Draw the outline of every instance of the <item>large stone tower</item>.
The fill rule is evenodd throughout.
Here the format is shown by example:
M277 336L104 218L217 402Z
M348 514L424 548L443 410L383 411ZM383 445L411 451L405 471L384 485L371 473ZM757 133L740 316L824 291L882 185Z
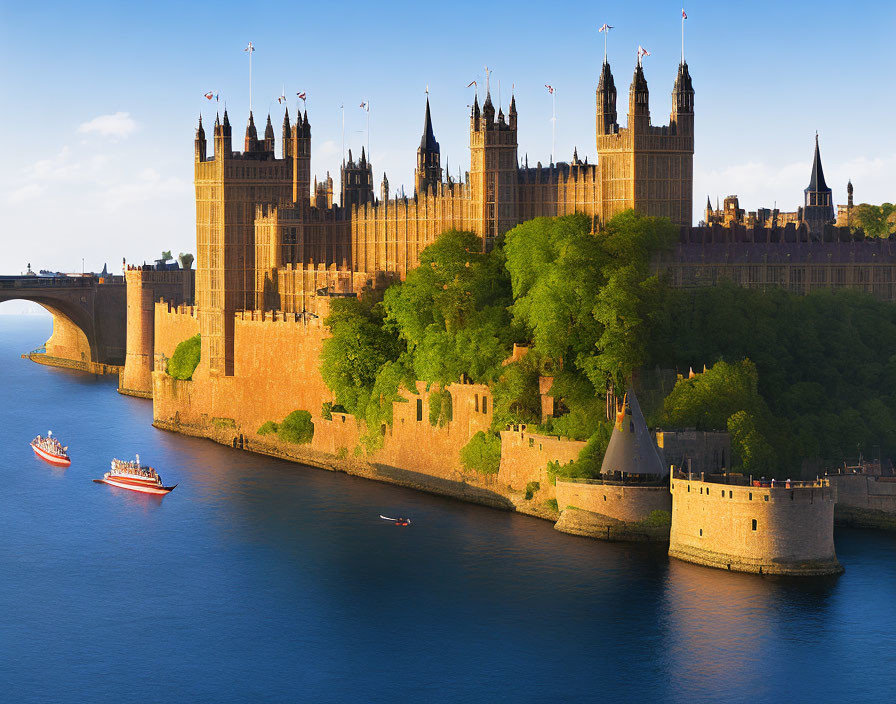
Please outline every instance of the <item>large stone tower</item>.
M415 172L415 188L417 194L422 195L428 190L437 186L442 181L442 169L440 165L440 151L439 144L435 138L431 119L429 99L427 95L423 133L420 145L417 151L417 166Z
M196 136L194 174L196 198L197 248L196 289L202 347L200 368L213 375L233 375L233 357L234 313L239 310L255 308L254 278L254 219L257 203L290 204L297 189L294 179L294 159L276 159L273 149L273 130L267 131L265 140L258 140L253 118L250 114L245 137L245 152L232 152L231 126L225 109L223 123L216 118L213 157L207 157L204 133L198 128Z
M484 248L489 249L497 236L503 234L517 224L519 195L517 125L516 99L512 97L507 120L500 108L496 117L490 94L488 92L481 110L476 96L471 114L470 142L471 160L470 178L474 231L482 236Z
M660 127L651 125L648 86L640 61L635 69L629 93L629 107L626 127L621 128L617 121L616 100L617 94L609 63L604 61L596 93L596 136L601 189L600 218L605 221L617 213L631 207L646 215L668 217L677 224L692 225L694 126L694 92L686 61L680 64L673 92L673 102L669 125Z

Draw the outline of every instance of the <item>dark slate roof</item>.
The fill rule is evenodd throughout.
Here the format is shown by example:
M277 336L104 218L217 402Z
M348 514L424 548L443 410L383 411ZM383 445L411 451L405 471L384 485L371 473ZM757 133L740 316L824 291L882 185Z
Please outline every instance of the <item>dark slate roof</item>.
M423 134L421 140L420 147L423 151L428 152L439 153L439 144L436 140L434 134L431 117L429 100L427 96L426 102L425 117Z
M826 184L824 177L820 156L819 144L817 133L816 138L814 158L809 186L807 187L806 192L830 191Z
M618 473L645 475L651 475L658 478L664 476L664 462L653 438L648 429L642 412L633 390L629 389L625 396L621 412L617 415L610 441L605 454L601 468L601 475L614 475Z

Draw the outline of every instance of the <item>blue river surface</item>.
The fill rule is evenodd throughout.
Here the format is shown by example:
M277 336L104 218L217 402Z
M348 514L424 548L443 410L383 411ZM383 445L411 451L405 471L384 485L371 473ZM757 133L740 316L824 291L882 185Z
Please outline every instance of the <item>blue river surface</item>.
M662 547L601 542L559 533L546 521L289 463L154 429L150 401L119 396L114 379L49 368L19 357L47 340L52 322L46 317L0 316L0 702L700 702L879 702L896 701L896 533L837 529L835 543L846 574L825 579L782 579L723 572L668 559ZM150 497L96 483L113 457L132 457L136 452L178 488L166 497ZM58 470L34 457L28 441L51 428L69 446L73 464ZM413 525L402 529L379 519L378 514L411 516Z

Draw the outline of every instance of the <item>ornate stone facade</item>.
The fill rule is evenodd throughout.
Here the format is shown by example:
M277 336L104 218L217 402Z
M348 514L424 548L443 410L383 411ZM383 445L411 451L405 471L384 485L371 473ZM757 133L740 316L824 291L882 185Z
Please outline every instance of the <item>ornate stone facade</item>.
M533 217L583 213L592 217L594 226L630 207L650 215L665 216L684 226L691 225L694 136L694 92L686 62L679 65L668 126L651 125L647 82L640 64L635 70L629 93L628 124L622 128L616 118L616 90L609 64L603 63L597 90L597 165L578 160L533 168L520 163L518 151L518 111L512 96L506 116L487 93L481 108L477 96L470 114L470 169L462 183L444 177L428 99L416 167L414 197L389 198L388 179L384 176L379 200L375 197L372 165L363 149L358 161L349 156L341 168L340 204L334 205L332 179L311 185L311 130L307 112L292 125L287 114L284 118L280 159L276 157L274 130L268 117L263 140L258 138L253 115L249 116L243 152L234 151L228 112L214 126L214 155L209 155L201 120L195 139L195 173L197 228L197 303L204 358L212 375L233 375L234 314L240 310L263 309L317 316L317 289L304 289L306 280L319 278L321 267L337 280L336 293L350 293L379 278L403 277L418 264L420 252L442 232L455 227L480 234L485 248L514 226Z

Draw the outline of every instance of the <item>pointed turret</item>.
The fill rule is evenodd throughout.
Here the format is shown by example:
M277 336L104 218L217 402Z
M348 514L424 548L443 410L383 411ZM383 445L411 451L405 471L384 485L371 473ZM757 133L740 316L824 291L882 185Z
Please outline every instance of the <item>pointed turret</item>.
M383 178L381 184L381 201L385 202L389 200L389 194L390 188L388 179L386 174L384 171Z
M660 452L648 429L634 391L630 388L624 397L620 408L617 409L614 427L603 461L600 474L607 479L634 481L658 481L667 474Z
M650 124L649 103L649 90L642 66L639 62L636 66L630 88L628 122L628 128L646 132Z
M605 61L602 66L596 93L596 131L598 136L618 132L617 111L617 91L609 63Z
M251 110L247 124L244 147L244 152L247 153L255 152L257 149L258 138L257 137L257 131L254 122L254 118Z
M304 112L303 120L302 121L303 125L303 129L302 136L306 138L311 138L311 131L310 122L308 117L307 108Z
M825 225L834 222L834 213L832 191L826 184L821 163L818 135L816 132L815 143L815 151L809 185L804 191L805 198L803 212L803 219L808 225L811 233L821 233Z
M225 109L222 123L216 115L215 132L215 159L224 158L230 158L232 153L231 128L226 107Z
M495 114L495 109L491 99L490 92L488 92L482 108L482 116L485 121L487 126L491 126L494 122Z
M206 161L207 143L205 132L202 123L202 118L200 114L198 125L196 132L194 151L196 161Z
M285 111L281 134L281 157L285 159L291 157L291 126L287 107Z
M509 119L509 125L511 129L517 129L517 121L518 117L516 105L515 100L515 96L512 94L508 115Z
M679 133L693 135L694 127L694 90L687 63L682 61L679 66L672 94L673 100L672 110L670 118L670 124L674 125Z
M264 151L273 153L275 149L275 140L274 131L271 120L270 114L268 114L265 130L264 147Z

